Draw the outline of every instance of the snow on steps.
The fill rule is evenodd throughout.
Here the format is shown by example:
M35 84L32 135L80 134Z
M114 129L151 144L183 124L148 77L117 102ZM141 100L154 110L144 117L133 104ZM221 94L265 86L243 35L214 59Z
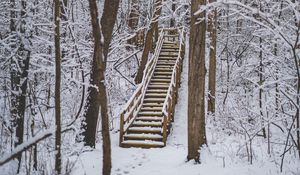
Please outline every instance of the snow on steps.
M157 148L164 147L164 143L159 141L145 140L146 141L134 140L126 140L122 142L122 147L128 148L131 147L149 148Z
M166 38L162 45L151 79L148 85L145 93L143 99L143 103L136 116L134 120L128 128L128 130L124 133L122 142L120 144L121 147L130 147L153 148L157 148L166 146L164 142L166 138L163 137L163 114L162 112L164 103L170 86L175 64L177 63L178 59L178 55L180 55L179 43L177 38L172 39L171 37L178 37L178 35L170 36L166 36ZM167 133L169 130L167 127Z
M141 133L143 134L125 134L124 136L125 140L154 140L158 141L157 140L161 141L163 138L163 136L158 134L147 134Z

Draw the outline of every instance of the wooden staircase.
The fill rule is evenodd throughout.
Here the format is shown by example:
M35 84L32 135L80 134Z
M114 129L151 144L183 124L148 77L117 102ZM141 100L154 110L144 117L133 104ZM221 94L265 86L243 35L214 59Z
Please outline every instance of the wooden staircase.
M173 120L175 105L177 101L178 92L178 88L180 84L180 75L182 67L182 60L184 56L184 36L183 32L179 33L177 29L162 29L159 36L153 56L148 62L144 71L144 75L143 80L127 104L125 109L120 116L120 141L119 143L121 147L138 147L145 148L164 147L166 144L167 137L170 131L171 123Z

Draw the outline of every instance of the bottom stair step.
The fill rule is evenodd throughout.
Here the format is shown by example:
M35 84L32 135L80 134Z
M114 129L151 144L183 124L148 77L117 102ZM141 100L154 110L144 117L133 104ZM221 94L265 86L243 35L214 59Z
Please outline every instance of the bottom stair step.
M152 148L157 148L164 147L164 143L159 141L152 141L144 140L146 141L142 140L126 140L121 143L121 147L126 147L124 148L133 147Z
M124 134L124 139L127 140L157 140L161 141L163 138L164 137L158 134L126 134L125 136Z

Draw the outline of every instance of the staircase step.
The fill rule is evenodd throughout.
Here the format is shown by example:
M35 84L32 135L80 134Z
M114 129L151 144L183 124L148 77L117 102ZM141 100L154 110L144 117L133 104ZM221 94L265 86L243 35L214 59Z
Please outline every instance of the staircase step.
M129 127L128 129L128 133L157 133L157 134L161 133L161 127L157 128L159 127Z
M157 74L157 76L153 76L154 79L162 79L171 80L171 75L167 76L169 75L165 76L167 75L158 76Z
M155 68L155 71L164 72L172 72L173 70L174 69L166 68Z
M164 37L178 37L180 35L178 34L165 34Z
M169 86L167 85L150 85L149 84L148 89L159 89L168 90Z
M176 60L174 59L163 59L165 60L161 59L163 60L158 59L157 65L166 65L166 64L174 66L176 62Z
M167 90L163 89L147 89L146 93L167 93Z
M173 65L169 64L164 65L158 64L157 63L156 68L164 68L173 69L174 65L172 64Z
M149 140L145 141L131 140L126 140L121 143L121 146L126 148L133 147L149 148L157 148L164 147L164 143L163 142L155 141L147 141Z
M144 126L153 127L162 127L162 122L152 121L148 122L150 121L134 121L132 125L130 126L137 127L146 127Z
M146 117L142 116L139 117L140 116L136 117L136 121L162 121L163 117L156 117L158 116L154 117L148 117L150 116Z
M178 57L178 54L161 54L160 53L159 58L166 57Z
M153 111L149 112L140 112L139 111L138 116L162 116L162 111L158 112L154 112Z
M163 48L162 47L161 52L173 52L171 53L175 52L178 52L178 50L174 49L169 49Z
M166 95L166 93L162 94L150 93L146 93L145 96L145 98L166 98L167 93Z
M162 111L162 107L142 107L140 111L145 112L154 111L152 112Z
M162 141L163 137L162 135L158 134L125 134L124 137L125 140L151 140Z
M159 57L158 60L161 61L174 61L174 63L176 63L177 57Z
M172 76L172 72L166 72L154 71L154 76L158 76L156 75L161 76L166 76L164 75Z
M162 48L162 50L173 50L176 51L174 50L179 51L179 47L177 46L163 45Z
M142 106L143 107L162 107L163 105L163 103L151 103L147 102L149 103L145 102L144 102Z
M170 78L162 79L154 78L154 76L151 80L151 82L156 83L170 83L171 81L171 79Z
M165 41L164 40L163 45L166 44L171 44L175 45L179 43L177 42L169 41Z
M163 103L165 100L165 98L146 98L145 97L144 102L157 103Z

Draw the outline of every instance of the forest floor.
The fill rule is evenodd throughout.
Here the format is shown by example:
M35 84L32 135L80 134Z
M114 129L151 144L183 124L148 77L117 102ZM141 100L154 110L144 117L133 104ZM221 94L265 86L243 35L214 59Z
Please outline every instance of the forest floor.
M120 148L118 144L119 133L111 133L112 151L112 175L191 175L280 175L300 175L300 161L294 158L292 159L286 158L285 163L285 167L283 173L279 173L280 159L276 159L272 156L266 157L266 148L259 145L266 145L263 139L257 139L253 144L254 155L253 160L253 164L249 164L245 143L245 138L234 134L230 135L224 133L224 131L216 129L214 123L208 119L207 123L207 132L208 148L201 149L201 164L196 164L192 161L186 162L187 150L187 120L188 76L188 60L185 58L182 76L182 81L179 95L178 104L176 105L175 118L172 129L167 141L167 146L163 148L144 149L136 148ZM102 147L100 143L94 151L88 152L81 154L71 174L74 175L99 175L102 171Z

